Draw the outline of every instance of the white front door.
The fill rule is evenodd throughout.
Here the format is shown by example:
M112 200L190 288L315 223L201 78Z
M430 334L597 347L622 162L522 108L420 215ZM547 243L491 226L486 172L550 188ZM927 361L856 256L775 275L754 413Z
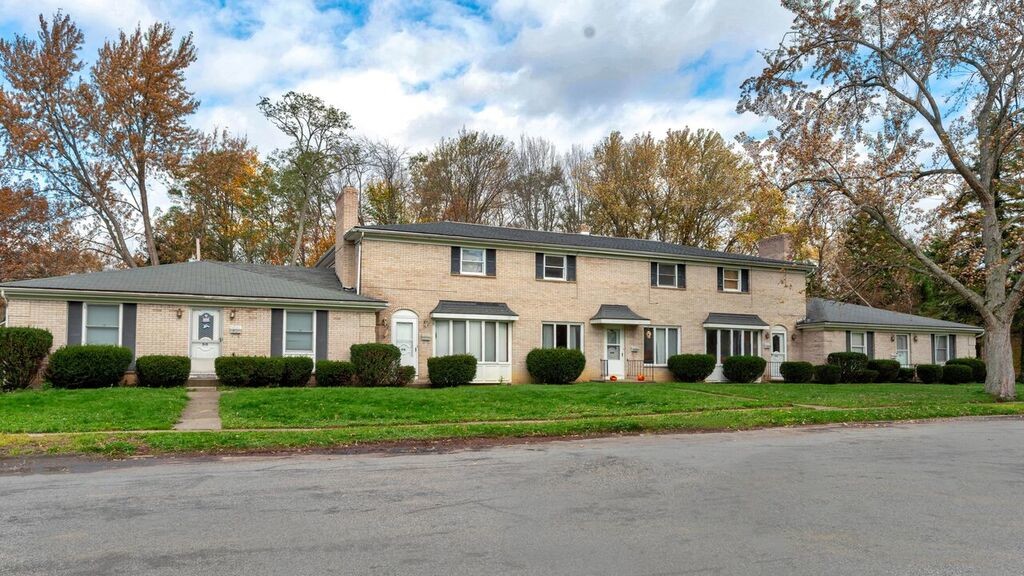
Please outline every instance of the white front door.
M607 366L607 377L615 376L619 379L623 379L625 375L625 368L623 356L623 332L622 328L607 328L605 334L605 358Z
M910 339L909 335L903 334L895 335L895 352L894 359L898 361L901 367L910 367L910 349L909 347Z
M401 366L415 366L418 372L417 349L418 317L411 311L403 310L396 313L392 320L392 343L401 351Z
M221 313L219 309L193 309L191 313L190 346L191 372L195 375L211 375L215 373L214 363L216 358L220 356L222 339L221 332Z
M781 370L780 372L781 363L787 361L787 332L783 329L774 329L771 334L771 346L770 375L773 380L782 379Z

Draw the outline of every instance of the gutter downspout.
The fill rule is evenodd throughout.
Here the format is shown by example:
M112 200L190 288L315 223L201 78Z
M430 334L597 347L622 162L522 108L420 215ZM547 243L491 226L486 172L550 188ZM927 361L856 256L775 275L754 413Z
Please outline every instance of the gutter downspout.
M2 302L3 310L4 312L2 321L0 321L0 326L6 326L8 322L9 302L6 297L4 289L0 289L0 302Z
M361 248L363 236L363 232L360 232L359 239L356 245L357 252L356 273L356 283L355 281L356 294L361 294L361 259L362 257Z

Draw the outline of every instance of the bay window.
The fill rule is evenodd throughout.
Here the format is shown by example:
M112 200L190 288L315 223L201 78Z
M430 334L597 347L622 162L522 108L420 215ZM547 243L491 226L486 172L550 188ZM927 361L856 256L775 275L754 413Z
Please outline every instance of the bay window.
M715 357L717 363L721 364L726 357L743 355L760 356L759 348L761 331L746 329L706 329L706 353Z
M509 363L510 322L470 320L436 320L434 324L435 356L466 354L472 355L478 362L493 363Z
M582 350L582 324L558 323L542 323L542 348L566 348L578 350Z

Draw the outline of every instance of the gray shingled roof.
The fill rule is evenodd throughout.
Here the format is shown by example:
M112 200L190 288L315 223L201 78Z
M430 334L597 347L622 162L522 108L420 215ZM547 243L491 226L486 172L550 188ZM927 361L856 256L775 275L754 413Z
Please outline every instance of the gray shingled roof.
M768 323L762 320L759 316L752 314L714 313L710 313L704 323L705 324L733 326L758 326L767 327Z
M449 300L440 300L438 304L432 311L432 315L445 314L476 315L499 316L517 317L517 314L510 310L506 303L494 302L457 301Z
M70 290L88 292L174 294L200 296L212 296L358 302L383 302L344 289L333 270L299 267L201 261L174 264L18 281L0 284L2 288Z
M866 325L878 325L917 329L938 329L958 331L983 332L981 328L975 326L865 306L834 301L818 298L809 298L806 305L806 318L798 324L803 326L819 324Z
M431 222L424 223L360 226L353 230L411 233L456 238L513 242L542 245L555 245L588 250L606 250L661 254L674 257L733 261L754 264L775 264L804 267L808 265L781 260L768 259L747 255L715 251L658 241L582 234L575 234L454 222ZM326 253L317 266L325 265Z
M641 316L631 310L628 306L624 305L602 304L597 313L590 320L617 320L640 321L649 321L649 319Z

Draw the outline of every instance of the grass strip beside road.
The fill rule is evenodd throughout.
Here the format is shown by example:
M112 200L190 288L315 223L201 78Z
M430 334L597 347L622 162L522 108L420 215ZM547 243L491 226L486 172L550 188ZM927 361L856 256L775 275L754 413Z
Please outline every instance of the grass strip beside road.
M980 384L960 385L914 384L838 384L834 385L766 383L748 384L713 383L691 383L678 385L682 389L760 400L772 406L803 405L845 408L940 405L951 404L985 404L993 401Z
M182 388L155 389L151 388L117 388L77 390L49 389L43 390L27 390L0 394L0 433L31 432L70 432L128 430L157 430L170 429L178 421L187 401L186 389Z

